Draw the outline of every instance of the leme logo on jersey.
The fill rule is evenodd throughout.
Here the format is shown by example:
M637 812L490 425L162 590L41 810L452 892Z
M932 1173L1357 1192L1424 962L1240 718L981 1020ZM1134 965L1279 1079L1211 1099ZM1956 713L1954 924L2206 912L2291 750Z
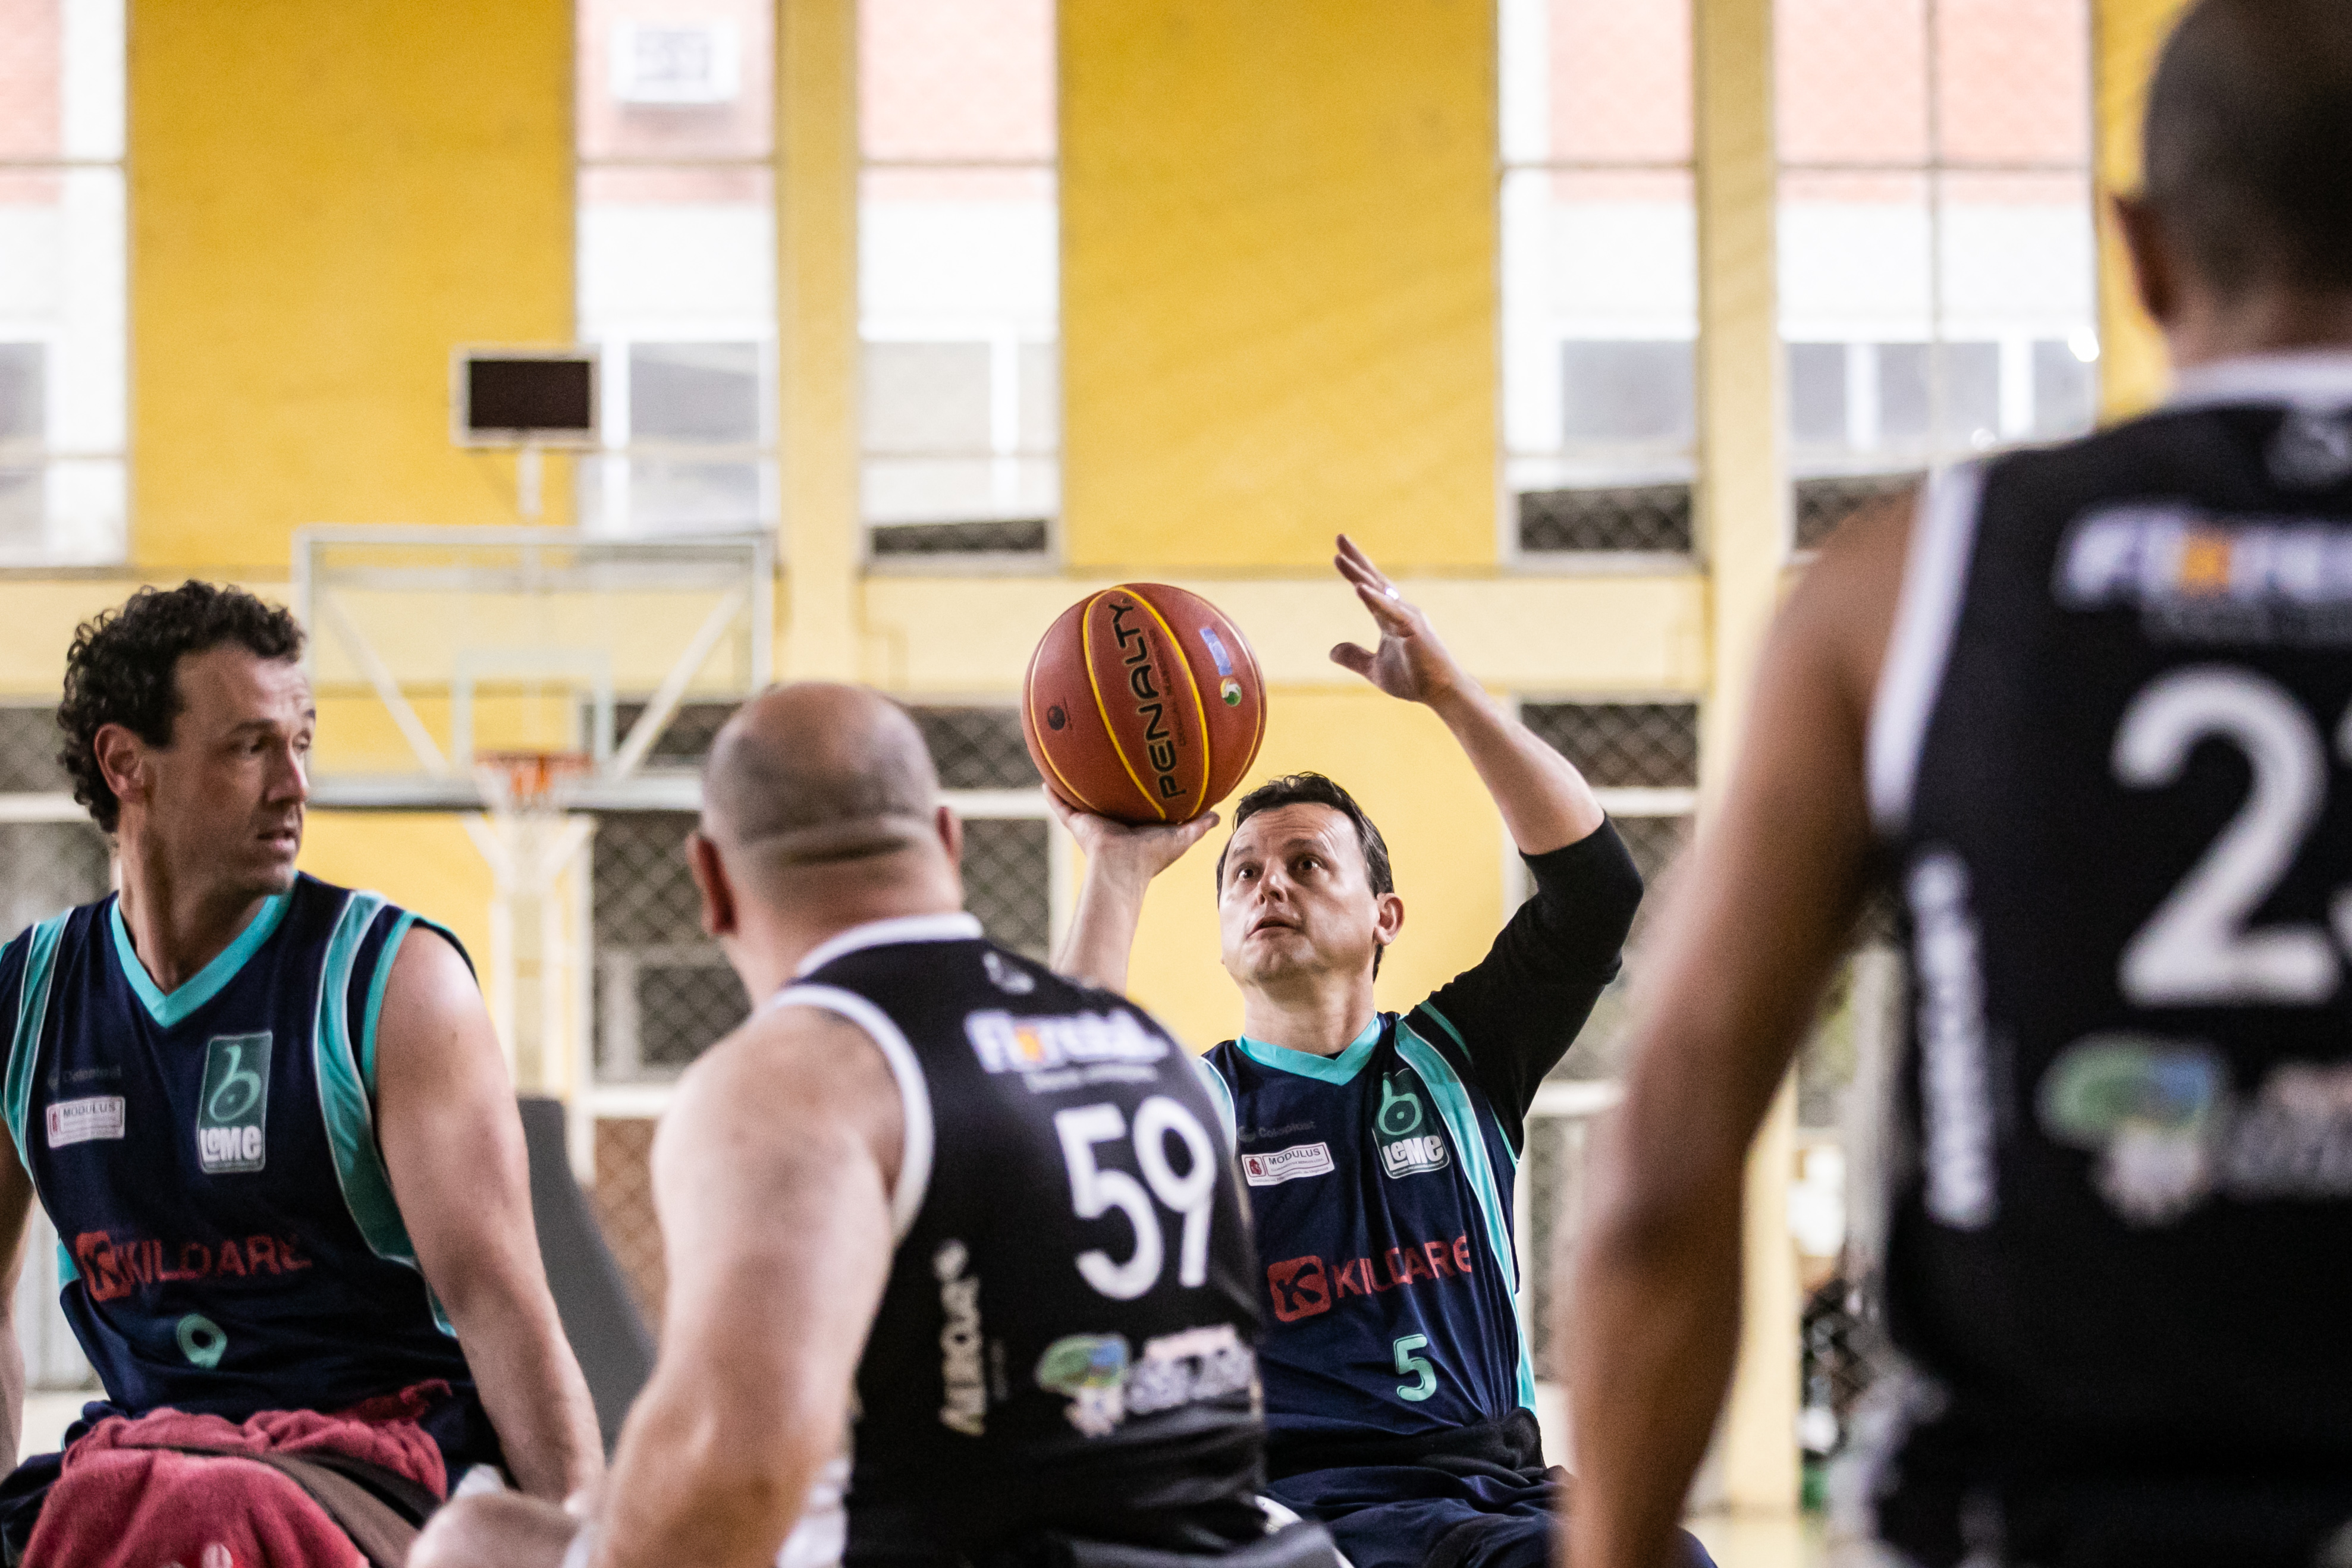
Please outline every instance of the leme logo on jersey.
M126 1103L122 1095L102 1095L54 1103L46 1108L47 1145L53 1149L91 1141L122 1139L125 1135Z
M208 1042L196 1124L197 1152L201 1169L207 1174L258 1173L266 1165L266 1118L272 1034L267 1032L212 1038Z
M1445 1137L1433 1124L1422 1100L1417 1077L1402 1071L1382 1080L1380 1106L1373 1121L1383 1172L1391 1178L1444 1169L1450 1161Z
M1297 1178L1331 1173L1336 1169L1327 1143L1318 1142L1266 1152L1242 1155L1240 1161L1246 1182L1252 1186L1270 1186Z
M1149 1062L1162 1060L1170 1050L1168 1040L1148 1030L1134 1015L1123 1012L1017 1017L997 1009L969 1014L964 1021L967 1037L985 1071L991 1073L1040 1071L1069 1066L1108 1062Z

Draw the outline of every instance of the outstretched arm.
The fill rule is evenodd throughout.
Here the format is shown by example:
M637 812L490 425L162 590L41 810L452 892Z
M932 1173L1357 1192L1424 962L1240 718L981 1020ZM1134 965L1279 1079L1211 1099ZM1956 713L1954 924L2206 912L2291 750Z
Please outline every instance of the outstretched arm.
M1904 535L1899 517L1848 525L1811 568L1774 631L1729 791L1671 906L1641 1002L1623 1107L1604 1123L1592 1157L1570 1326L1570 1376L1580 1469L1568 1558L1580 1568L1648 1568L1670 1561L1669 1542L1732 1369L1738 1331L1744 1166L1748 1145L1821 997L1861 899L1870 840L1862 762L1868 699L1891 611Z
M1220 820L1214 811L1178 825L1130 825L1076 810L1049 791L1047 803L1086 855L1085 870L1071 924L1053 958L1055 971L1096 988L1124 993L1131 950L1150 883L1207 833Z
M891 1203L905 1132L898 1091L883 1056L858 1030L830 1015L791 1007L760 1017L707 1054L688 1074L656 1140L654 1181L669 1273L660 1359L623 1433L591 1562L597 1568L661 1568L688 1563L719 1568L767 1568L801 1513L813 1480L845 1444L854 1375L894 1256Z
M1599 828L1604 816L1590 788L1575 768L1493 701L1444 648L1423 612L1402 599L1394 586L1353 541L1340 535L1334 563L1372 616L1381 635L1375 650L1342 643L1329 656L1391 695L1427 706L1441 718L1465 753L1494 800L1517 846L1524 854L1540 855L1584 839Z
M602 1468L602 1450L593 1406L549 1291L531 1214L523 1132L504 1061L470 971L454 946L428 929L414 927L395 956L379 1029L378 1131L394 1193L424 1275L449 1317L517 1483L531 1495L555 1501L593 1481Z

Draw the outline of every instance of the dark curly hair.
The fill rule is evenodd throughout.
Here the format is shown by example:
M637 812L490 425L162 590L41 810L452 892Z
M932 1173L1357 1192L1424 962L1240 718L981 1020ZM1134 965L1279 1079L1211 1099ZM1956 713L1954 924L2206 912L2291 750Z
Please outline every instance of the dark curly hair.
M107 833L117 828L121 807L94 755L95 737L103 725L121 724L152 747L167 747L184 703L175 680L179 658L234 643L266 659L298 659L304 636L292 613L241 590L191 580L173 589L142 588L121 606L79 625L68 653L58 722L65 738L58 760L72 779L75 798Z

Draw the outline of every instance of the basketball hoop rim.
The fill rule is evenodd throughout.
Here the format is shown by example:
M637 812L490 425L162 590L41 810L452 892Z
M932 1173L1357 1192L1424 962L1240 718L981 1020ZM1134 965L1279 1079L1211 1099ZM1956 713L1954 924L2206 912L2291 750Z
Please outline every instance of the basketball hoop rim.
M471 759L471 769L482 781L492 810L527 812L549 810L561 785L593 773L596 758L587 750L515 748L477 752Z

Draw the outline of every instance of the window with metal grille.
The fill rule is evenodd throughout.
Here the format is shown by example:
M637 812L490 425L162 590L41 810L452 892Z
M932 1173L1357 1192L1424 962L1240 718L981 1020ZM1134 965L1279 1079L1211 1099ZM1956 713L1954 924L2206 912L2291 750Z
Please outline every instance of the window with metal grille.
M583 527L605 533L710 532L772 528L782 505L776 447L773 0L705 0L690 8L670 0L575 0L578 337L599 352L599 451L578 459L578 510Z
M1058 339L1058 191L1053 0L859 0L862 507L875 561L1043 553L1060 505L1060 357Z
M617 812L600 815L592 852L594 1038L599 1075L608 1081L627 1082L673 1075L740 1022L748 1010L744 992L717 945L699 930L699 901L681 848L696 820L688 812Z
M120 560L124 553L127 511L126 186L124 168L125 22L123 0L16 0L0 13L0 564L19 566Z
M1693 549L1692 487L1688 483L1522 491L1517 497L1519 548L1528 552L1585 551L1687 553Z
M1924 474L1916 471L1892 474L1821 476L1799 479L1794 483L1796 547L1801 549L1817 549L1840 525L1865 507L1913 488L1924 479Z
M2086 0L2016 0L1989 8L1934 0L1781 0L1774 8L1780 182L1778 229L1780 324L1786 342L1790 462L1798 479L1797 544L1813 546L1860 502L1927 465L2013 443L2064 438L2090 427L2099 351L2092 191L2091 9Z
M1596 789L1636 788L1695 788L1698 780L1697 706L1694 703L1528 703L1521 707L1523 721L1540 737L1571 761Z
M930 751L944 789L962 790L1035 789L1041 784L1024 741L1019 711L1012 707L973 706L918 706L910 709Z
M1514 498L1517 548L1531 558L1602 552L1689 553L1696 401L1696 257L1692 176L1691 18L1687 0L1500 0L1497 28L1500 99L1501 369L1506 480Z
M1631 979L1639 969L1661 883L1690 841L1698 772L1697 706L1693 703L1625 703L1527 702L1519 711L1531 730L1575 765L1601 799L1644 882L1645 893L1627 939L1623 969L1597 1002L1592 1015L1555 1075L1580 1079L1612 1077L1622 1063Z

